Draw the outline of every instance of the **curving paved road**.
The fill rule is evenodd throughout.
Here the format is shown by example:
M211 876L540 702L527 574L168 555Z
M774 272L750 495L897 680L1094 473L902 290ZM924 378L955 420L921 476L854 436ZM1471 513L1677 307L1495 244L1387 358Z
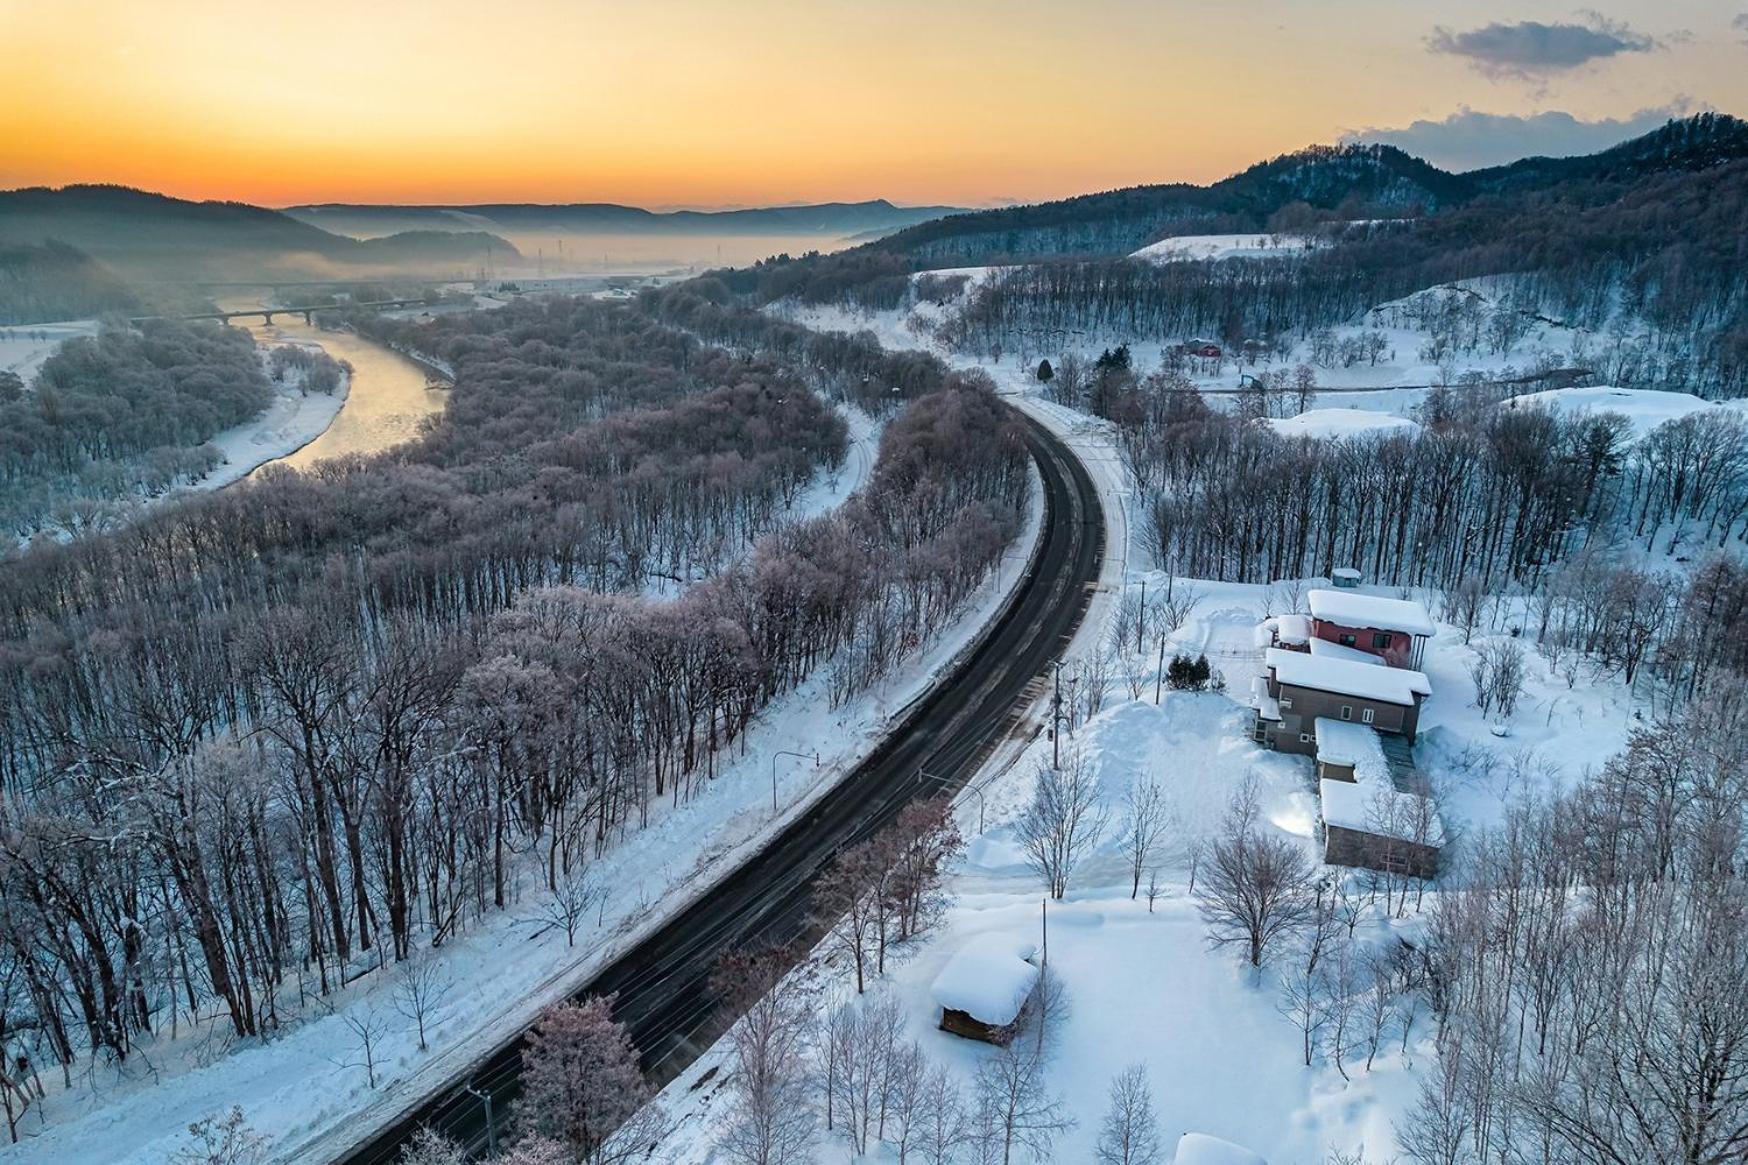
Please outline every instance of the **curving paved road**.
M671 1080L722 1032L733 1018L709 996L707 981L718 956L735 948L781 944L808 949L824 931L809 911L812 882L834 853L881 828L915 797L963 786L998 742L1011 733L1043 685L1045 673L1076 632L1097 582L1104 549L1104 522L1094 484L1076 457L1040 424L1022 417L1044 487L1046 510L1041 543L1026 581L956 670L939 682L867 760L771 842L696 902L594 977L580 995L617 994L615 1017L628 1026L655 1082ZM417 1128L430 1126L479 1153L487 1148L485 1104L477 1093L490 1093L500 1129L518 1092L521 1036L485 1055L468 1073L341 1158L342 1165L390 1165Z

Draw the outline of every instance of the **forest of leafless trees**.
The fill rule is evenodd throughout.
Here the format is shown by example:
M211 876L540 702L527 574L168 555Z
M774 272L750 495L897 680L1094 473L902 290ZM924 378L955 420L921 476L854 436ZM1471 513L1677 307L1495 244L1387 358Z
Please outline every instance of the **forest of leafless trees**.
M1748 792L1748 725L1734 687L1684 714L1636 732L1625 752L1571 792L1513 809L1498 828L1475 840L1467 875L1442 891L1433 910L1429 996L1439 1020L1437 1061L1425 1078L1419 1102L1397 1128L1403 1149L1421 1165L1514 1161L1637 1163L1651 1160L1716 1165L1742 1160L1748 1149L1748 907L1741 876L1748 838L1743 808Z
M121 529L32 548L0 572L0 1002L8 1103L29 1105L39 1074L127 1060L146 1039L216 1015L235 1040L265 1036L350 978L450 940L524 891L557 894L593 856L641 827L655 802L687 800L762 707L825 667L835 701L863 689L946 627L1019 529L1028 487L1026 452L1010 415L983 387L924 362L873 383L856 346L793 351L752 331L731 353L629 306L553 301L382 329L456 367L451 406L420 440L382 455L264 479L148 512ZM836 512L785 522L782 509L808 479L843 462L845 424L815 388L888 418L869 482ZM675 599L647 597L654 580L687 583Z

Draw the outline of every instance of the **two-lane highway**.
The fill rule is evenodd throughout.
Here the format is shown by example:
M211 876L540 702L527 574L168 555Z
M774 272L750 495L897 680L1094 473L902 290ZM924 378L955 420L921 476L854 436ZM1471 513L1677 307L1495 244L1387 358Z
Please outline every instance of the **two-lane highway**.
M1094 484L1076 457L1042 426L1025 418L1030 446L1042 480L1046 510L1040 546L1018 591L957 667L935 685L872 755L755 855L587 983L580 995L616 994L615 1015L632 1033L647 1070L658 1083L671 1079L714 1040L734 1018L708 992L709 973L724 952L780 944L802 951L820 939L825 927L809 910L813 883L833 855L891 821L913 799L964 785L995 745L1015 729L1038 690L1038 681L1075 635L1096 584L1104 551L1104 522ZM489 1093L500 1127L518 1092L523 1036L483 1055L470 1071L340 1158L345 1165L389 1165L418 1128L429 1126L481 1153L486 1147L486 1107L478 1093Z

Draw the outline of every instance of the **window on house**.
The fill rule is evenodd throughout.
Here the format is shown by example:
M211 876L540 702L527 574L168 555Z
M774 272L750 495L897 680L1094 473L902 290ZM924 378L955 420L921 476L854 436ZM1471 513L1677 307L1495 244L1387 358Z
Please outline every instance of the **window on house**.
M1301 732L1299 735L1299 739L1301 743L1311 743L1313 739L1312 734Z
M1349 633L1343 633L1338 636L1338 641L1341 645L1352 647L1357 645L1357 639L1356 635Z
M1392 637L1390 633L1384 632L1377 632L1373 634L1373 648L1381 650L1390 648L1392 641Z
M1352 718L1353 710L1352 706L1344 705L1341 708L1341 719L1344 721L1350 721Z
M1375 709L1367 708L1362 711L1362 719L1363 723L1368 724L1374 723L1375 717Z

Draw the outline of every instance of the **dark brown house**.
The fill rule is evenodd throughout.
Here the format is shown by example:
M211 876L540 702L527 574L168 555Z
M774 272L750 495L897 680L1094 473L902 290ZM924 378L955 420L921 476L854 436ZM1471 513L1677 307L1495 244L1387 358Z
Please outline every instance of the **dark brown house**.
M1422 672L1385 666L1378 660L1363 661L1334 655L1270 648L1265 651L1267 674L1260 678L1252 699L1258 714L1252 736L1257 742L1282 751L1311 755L1317 753L1314 723L1320 717L1402 735L1411 745L1415 736L1421 702L1431 694L1430 683Z

